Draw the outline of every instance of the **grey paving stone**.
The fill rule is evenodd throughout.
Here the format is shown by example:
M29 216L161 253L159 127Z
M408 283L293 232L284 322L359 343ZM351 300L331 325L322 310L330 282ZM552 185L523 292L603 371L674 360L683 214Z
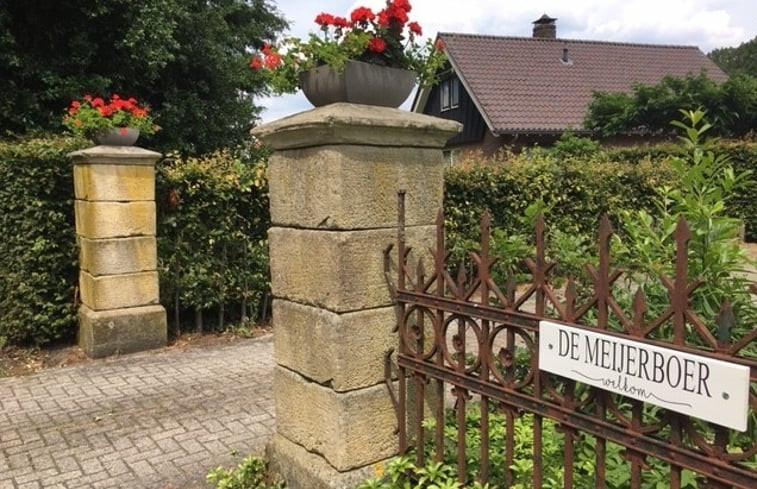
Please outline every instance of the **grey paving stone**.
M35 488L176 488L191 489L204 487L205 474L212 466L233 464L248 453L262 453L265 442L274 432L272 385L273 357L271 336L226 345L173 352L135 354L96 361L91 364L48 370L32 376L0 379L0 470L0 489ZM239 452L237 457L230 455L233 449Z

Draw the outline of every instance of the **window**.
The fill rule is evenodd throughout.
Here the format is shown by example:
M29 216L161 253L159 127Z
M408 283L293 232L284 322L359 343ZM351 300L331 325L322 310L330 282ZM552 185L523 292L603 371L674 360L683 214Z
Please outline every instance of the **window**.
M459 107L459 81L457 77L451 77L441 82L440 84L441 110L444 111L453 109Z

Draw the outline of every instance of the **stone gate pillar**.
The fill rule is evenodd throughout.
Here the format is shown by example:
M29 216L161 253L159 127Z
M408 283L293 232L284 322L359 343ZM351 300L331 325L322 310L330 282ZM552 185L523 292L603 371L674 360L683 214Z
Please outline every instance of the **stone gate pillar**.
M155 176L154 164L162 155L137 147L97 146L69 154L74 163L75 209L76 229L80 263L79 286L82 305L79 310L78 343L88 356L100 357L117 353L127 353L165 346L167 333L165 309L159 304L156 239Z
M275 356L275 394L277 433L268 448L273 465L292 489L351 488L373 473L371 465L397 454L396 417L384 380L384 353L397 345L394 309L383 271L383 250L396 242L397 190L407 189L407 242L421 251L433 245L435 216L442 203L444 161L441 148L461 127L459 123L394 109L348 104L332 104L257 127L252 133L275 150L268 165L272 227L269 232Z

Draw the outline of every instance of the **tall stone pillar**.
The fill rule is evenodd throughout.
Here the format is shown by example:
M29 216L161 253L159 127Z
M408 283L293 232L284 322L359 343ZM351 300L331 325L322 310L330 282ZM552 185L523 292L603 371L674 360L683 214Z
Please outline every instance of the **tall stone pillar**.
M82 305L79 311L78 343L89 357L100 357L118 353L127 353L165 346L167 333L165 310L159 303L156 238L155 163L162 155L137 147L97 146L69 154L74 162L75 214L80 267L79 286Z
M268 449L274 467L293 489L352 488L372 473L372 465L397 454L396 416L384 379L384 353L397 345L395 313L383 271L385 249L396 242L397 190L407 190L407 242L421 251L433 245L435 215L442 204L444 160L441 149L447 140L461 130L459 123L394 109L348 104L332 104L257 127L252 133L275 150L268 165L272 227L269 232L273 303L274 346L276 363L274 383L277 432Z

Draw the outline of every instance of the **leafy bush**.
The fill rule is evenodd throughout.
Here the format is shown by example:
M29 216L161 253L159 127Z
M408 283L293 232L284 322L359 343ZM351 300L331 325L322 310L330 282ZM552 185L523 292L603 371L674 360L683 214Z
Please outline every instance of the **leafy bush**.
M477 239L480 215L487 209L492 217L492 227L501 229L504 235L523 234L531 235L532 223L524 222L515 216L523 216L529 204L540 201L551 228L570 233L592 236L602 213L608 213L612 222L618 223L621 211L627 209L644 209L656 216L656 188L667 185L675 188L677 178L668 160L681 154L681 147L673 144L610 149L587 153L581 138L570 136L560 150L536 150L518 155L505 152L490 158L474 155L448 170L445 176L445 213L450 245L459 256ZM744 187L728 196L725 202L728 215L744 219L746 241L757 241L757 182L753 178ZM757 143L744 141L721 141L716 144L716 151L725 155L736 173L747 171L757 172ZM578 157L569 154L576 151L582 154Z
M564 132L555 142L551 149L552 153L558 156L566 157L577 156L582 156L589 157L597 153L601 148L600 143L590 138L578 136L570 132Z
M505 415L492 408L489 415L489 434L490 474L488 484L482 484L476 480L479 475L481 446L480 403L471 403L466 410L465 422L466 472L463 485L458 482L457 457L458 430L456 412L448 410L445 417L443 462L434 462L434 441L427 438L424 448L426 463L422 468L414 465L414 453L395 458L387 464L386 473L380 477L367 480L356 489L504 489L506 445L507 436L512 437L514 450L513 465L509 467L513 474L513 484L510 489L527 489L533 487L533 445L534 441L533 416L528 414L514 418L513 433L507 433ZM542 489L560 489L564 487L564 436L554 421L544 418L542 432ZM595 438L580 432L575 442L574 482L573 487L580 488L594 487L596 459ZM606 445L606 480L608 489L624 489L630 486L630 475L629 466L623 455L624 448L609 441ZM649 469L642 472L642 489L654 489L668 486L670 468L658 459L648 458ZM702 487L694 473L684 470L682 476L682 489L692 489ZM423 422L427 433L434 433L434 419L427 419Z
M531 225L518 219L533 202L541 202L550 227L568 233L592 235L600 216L606 212L615 223L623 209L653 209L654 188L662 184L672 182L673 175L669 166L647 158L635 163L611 161L604 152L588 157L559 157L547 151L540 150L516 156L505 152L492 159L474 157L449 170L445 177L445 214L450 246L459 253L473 242L479 234L479 219L483 212L488 210L492 217L492 227L501 229L504 235L532 234Z
M704 282L690 294L689 304L709 326L714 337L718 337L718 329L713 321L724 301L729 301L733 307L736 323L730 333L737 340L752 331L757 317L757 305L752 302L743 273L750 261L739 244L738 236L740 221L727 215L725 203L730 195L743 192L743 188L753 182L750 171L735 172L726 155L718 152L714 140L706 139L705 135L711 126L704 121L704 113L700 111L684 112L684 121L673 123L685 133L681 138L684 151L683 156L670 160L677 176L675 187L660 187L655 202L655 216L643 209L623 211L620 221L622 232L614 237L615 259L629 271L628 276L646 293L651 315L660 315L669 305L668 291L663 288L658 278L661 272L670 278L675 275L675 244L674 231L679 217L684 217L691 231L691 238L688 244L688 281L700 279ZM741 354L757 357L757 345L751 344ZM701 339L694 332L689 339L692 344L701 343ZM625 300L630 305L631 295L629 291ZM662 328L662 335L667 337L668 330Z
M721 136L740 137L757 128L757 78L744 74L738 74L719 84L711 80L704 72L696 76L690 74L684 78L666 77L656 85L635 84L632 94L595 92L584 122L585 127L595 131L604 138L634 132L653 134L671 134L670 121L678 119L678 109L682 107L705 110Z
M263 154L253 150L251 157L223 149L201 158L182 158L174 153L159 165L157 174L158 224L158 249L162 299L167 308L174 311L175 332L178 333L181 313L187 310L195 310L196 329L202 330L202 311L212 309L218 313L218 326L223 327L227 306L240 306L239 319L246 319L250 308L253 316L269 287L266 233L270 223L267 194L266 168Z
M757 180L753 177L738 191L727 196L725 203L728 215L744 220L746 241L757 242ZM726 140L716 142L712 149L717 153L728 159L729 164L737 174L747 171L757 175L757 142L751 141ZM681 146L670 143L651 146L639 146L624 148L616 148L607 151L607 156L610 160L628 163L648 160L653 161L661 161L672 157L681 156Z
M71 338L75 335L76 321L75 294L78 281L78 271L73 199L73 166L66 154L88 145L85 141L70 138L44 137L45 138L0 142L0 234L3 238L0 242L0 337L6 337L10 343L39 345L58 340Z
M265 461L259 457L249 456L242 461L235 469L226 469L220 466L210 470L206 477L207 482L211 484L217 489L284 489L285 483L272 477L268 474Z

